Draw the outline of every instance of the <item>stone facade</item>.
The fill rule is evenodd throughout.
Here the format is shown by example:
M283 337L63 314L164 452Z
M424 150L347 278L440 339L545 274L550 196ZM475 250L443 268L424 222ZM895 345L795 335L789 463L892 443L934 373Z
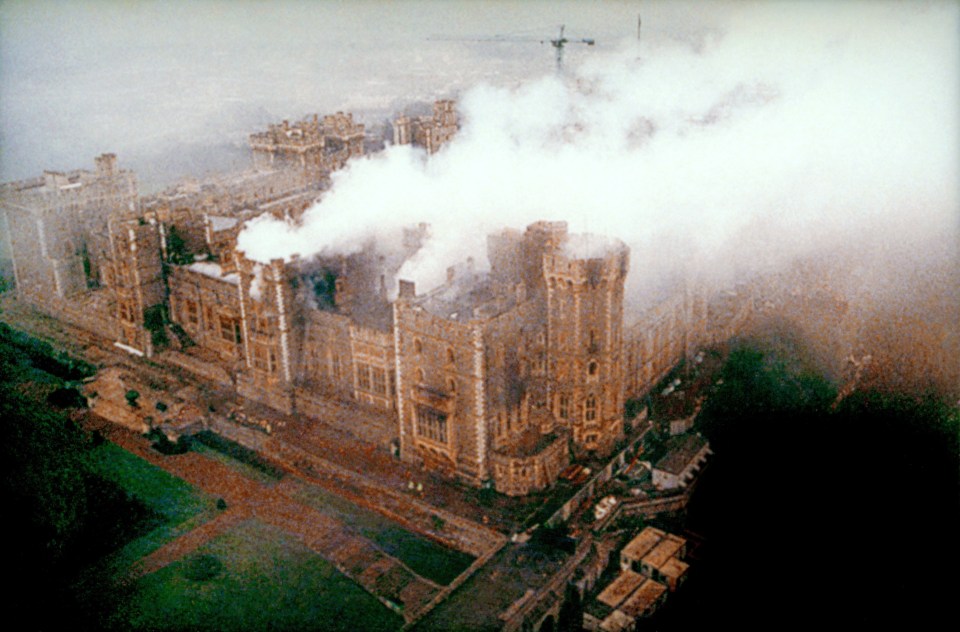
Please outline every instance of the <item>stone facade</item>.
M535 222L522 231L504 230L488 237L489 271L479 272L470 260L449 268L447 283L423 295L397 276L404 262L420 249L429 227L410 227L399 246L382 250L372 241L350 255L256 262L235 248L245 221L264 213L294 219L321 194L323 186L303 165L330 170L362 148L362 127L340 114L277 127L252 138L254 153L270 154L271 168L182 185L140 201L132 174L117 169L113 155L98 157L96 172L49 173L43 178L3 186L4 209L15 236L11 239L20 296L49 312L91 330L131 353L148 356L166 352L172 364L192 367L241 395L281 411L320 418L344 411L377 431L356 433L396 447L402 460L441 471L474 486L488 485L507 495L525 495L552 485L571 459L608 456L624 436L624 398L643 393L702 338L700 306L688 293L663 302L631 329L624 329L624 286L630 251L620 240L568 234L565 222ZM437 102L430 139L447 139L457 127L452 102ZM386 289L400 284L399 297L389 301ZM383 428L395 428L394 439L384 439ZM77 305L92 306L84 319Z
M397 145L405 145L410 144L424 148L428 154L436 153L441 147L452 139L459 129L459 122L454 101L450 100L439 100L434 103L432 116L411 117L404 115L399 117L394 121L393 130L393 142Z
M131 171L118 169L115 154L104 154L96 158L94 171L82 170L67 172L46 171L40 178L4 184L0 189L0 207L6 216L18 296L43 302L48 297L67 298L101 286L103 282L103 269L113 254L108 237L108 222L112 215L135 216L138 208L137 180Z
M250 145L253 152L255 163L259 168L292 167L313 175L321 175L340 168L351 158L364 154L364 125L354 122L352 114L340 112L320 118L315 114L301 121L291 124L286 120L277 125L272 125L265 131L250 135Z

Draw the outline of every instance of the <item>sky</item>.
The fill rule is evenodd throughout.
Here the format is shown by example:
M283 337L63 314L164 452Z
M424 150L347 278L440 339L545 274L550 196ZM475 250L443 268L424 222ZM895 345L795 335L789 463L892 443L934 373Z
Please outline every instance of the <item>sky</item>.
M403 272L425 289L442 279L444 267L471 254L482 261L486 232L542 219L567 220L572 230L619 236L631 247L633 294L685 265L728 279L822 249L859 248L887 262L905 245L919 245L957 232L960 66L958 4L947 2L720 2L687 4L671 2L102 2L3 2L0 10L0 180L37 176L44 169L88 168L98 153L113 150L149 192L182 177L247 166L246 137L271 122L344 109L375 125L409 104L456 97L464 126L455 141L430 159L407 147L391 147L336 174L333 188L298 227L264 221L248 229L239 244L254 259L353 249L372 234L397 233L404 224L430 222L433 238ZM551 47L539 41L554 36L562 23L570 39L593 38L597 45L569 44L559 73Z

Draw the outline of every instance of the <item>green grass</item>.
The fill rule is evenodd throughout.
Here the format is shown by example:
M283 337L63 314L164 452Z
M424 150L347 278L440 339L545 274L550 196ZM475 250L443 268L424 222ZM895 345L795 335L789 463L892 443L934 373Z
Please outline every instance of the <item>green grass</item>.
M191 555L139 580L124 609L125 625L130 629L171 630L344 630L396 630L402 626L403 620L295 538L274 527L250 520L202 546ZM210 562L215 558L220 564L202 564L214 572L202 574L210 579L194 579L199 560Z
M165 523L129 543L114 556L104 560L103 565L116 573L168 542L212 519L219 512L215 506L216 498L198 490L189 484L112 443L105 442L92 452L91 461L94 471L100 476L117 484L138 500L163 517Z
M95 471L101 476L117 483L133 495L159 513L170 523L180 523L211 507L215 499L197 490L191 485L112 443L105 442L93 451L92 460Z
M471 564L475 558L467 554L449 548L404 529L381 514L360 507L343 498L306 483L301 483L292 495L298 501L351 526L364 536L375 543L385 552L400 560L414 572L441 585L448 584Z

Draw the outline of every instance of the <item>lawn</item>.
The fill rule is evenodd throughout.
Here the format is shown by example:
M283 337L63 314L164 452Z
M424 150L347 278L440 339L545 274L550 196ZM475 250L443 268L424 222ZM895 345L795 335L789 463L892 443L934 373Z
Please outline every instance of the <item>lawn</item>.
M403 626L403 620L295 538L281 530L250 519L202 546L191 555L139 580L124 608L125 626L131 629L170 630L174 629L241 630L395 630Z
M191 485L112 443L106 442L96 448L91 455L92 467L97 475L118 485L136 499L164 518L162 525L128 544L122 551L116 565L130 564L176 537L195 528L213 517L218 511L215 507L216 498L196 489Z
M380 514L360 507L347 500L309 484L300 483L293 497L300 502L344 522L375 543L385 552L400 560L414 572L441 585L448 584L471 564L475 558L465 553L449 548L411 532Z

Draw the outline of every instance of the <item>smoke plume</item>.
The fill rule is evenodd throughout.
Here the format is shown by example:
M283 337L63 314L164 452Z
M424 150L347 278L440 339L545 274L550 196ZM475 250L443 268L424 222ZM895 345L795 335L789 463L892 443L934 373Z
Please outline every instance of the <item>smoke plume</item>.
M334 177L332 189L295 224L265 217L248 225L238 246L255 260L353 250L372 235L399 234L401 226L429 222L432 237L400 273L425 290L442 281L445 267L470 255L482 262L486 233L504 226L522 227L538 219L567 220L572 231L618 236L632 247L631 288L641 293L679 267L695 266L725 279L823 249L861 249L866 256L882 256L885 248L956 234L958 219L958 11L955 4L845 4L832 6L775 3L773 7L749 5L729 16L725 24L698 37L638 45L633 41L578 68L510 88L479 85L465 93L457 105L464 125L454 141L429 158L420 150L399 146L355 162Z

